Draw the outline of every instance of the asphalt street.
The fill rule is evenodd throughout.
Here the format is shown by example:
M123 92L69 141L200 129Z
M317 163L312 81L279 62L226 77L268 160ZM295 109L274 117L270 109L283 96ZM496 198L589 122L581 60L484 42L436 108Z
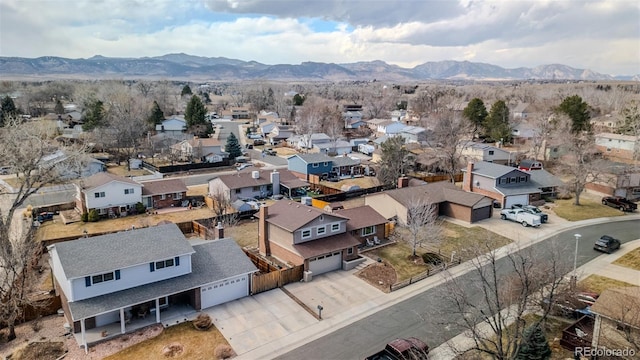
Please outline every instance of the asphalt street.
M462 319L454 313L452 303L446 297L446 283L427 290L411 298L333 332L326 336L311 342L277 358L278 359L361 359L383 348L386 343L396 338L414 336L425 340L431 348L435 348L461 332L462 328L456 324ZM545 256L550 251L561 251L569 267L573 266L575 243L574 233L581 233L581 238L578 246L577 267L599 256L607 256L593 250L593 242L602 235L606 234L619 238L622 243L640 238L640 228L637 220L587 226L574 230L564 231L549 239L544 240L522 251L531 251L539 256ZM470 272L456 278L473 294L478 275ZM506 274L511 268L504 257L498 261L499 274ZM559 248L553 245L555 240Z

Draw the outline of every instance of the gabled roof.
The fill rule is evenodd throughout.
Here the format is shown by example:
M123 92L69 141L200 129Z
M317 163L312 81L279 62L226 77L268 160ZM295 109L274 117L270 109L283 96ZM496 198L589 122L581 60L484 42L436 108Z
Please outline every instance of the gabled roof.
M314 144L314 147L321 149L345 148L346 147L350 148L352 147L350 143L346 141L342 140L338 140L338 141L319 144Z
M394 199L405 207L411 204L412 201L422 201L430 203L440 203L445 201L470 207L480 207L485 206L491 203L490 199L480 194L468 192L462 190L453 184L447 181L441 181L439 182L429 183L425 185L396 189L383 192Z
M201 146L206 147L221 146L221 144L219 140L215 138L193 138L187 142L190 144L194 147Z
M142 186L139 183L129 178L120 176L106 172L100 172L82 180L78 183L82 190L90 190L109 183L115 181L130 184L137 186Z
M628 287L612 288L604 290L590 309L594 313L613 320L622 322L636 328L640 328L640 287L634 286Z
M203 285L241 275L259 271L233 239L226 238L192 246L194 252L191 257L191 273L184 275L108 294L69 303L69 307L74 321L90 317L113 310L141 303L165 296L196 288Z
M554 187L563 186L564 184L562 180L554 175L543 169L528 171L530 175L530 179L535 183L541 187Z
M237 189L271 184L271 173L274 171L262 170L253 170L249 171L245 171L234 174L222 175L217 178L228 188L232 190ZM277 171L280 176L280 182L283 183L292 182L299 179L288 170L281 169ZM254 171L258 171L259 177L257 178L253 178ZM305 181L305 186L309 185Z
M347 231L350 231L364 228L370 226L374 226L387 223L388 221L381 215L371 207L367 205L354 208L334 210L333 213L341 215L349 218L347 225Z
M390 121L389 119L381 119L377 118L379 119L373 119L366 121L369 124L374 125L378 125L385 122Z
M333 159L325 154L318 153L314 153L312 154L296 154L288 158L296 157L300 158L302 161L308 164L318 163L323 162L331 162L332 160Z
M503 154L508 155L510 152L500 148L490 145L483 143L476 142L470 141L463 141L459 143L459 146L465 148L469 148L480 151L491 150L498 152L502 152Z
M177 193L186 192L187 188L183 180L179 179L165 179L161 180L142 182L142 195L144 196L159 195L173 193Z
M360 159L355 159L348 156L337 156L333 158L331 158L332 164L332 166L336 167L339 166L352 166L357 165L361 163Z
M513 167L498 164L482 161L478 162L474 162L474 167L471 173L491 178L498 178L507 174L513 171L519 172L525 175L530 173L518 169ZM467 169L465 168L461 170L466 173Z
M401 133L414 134L419 134L423 132L426 132L426 129L422 127L414 126L404 126L406 127L402 128Z
M136 265L193 253L193 249L176 224L167 224L147 228L125 231L104 235L57 243L53 245L58 255L64 272L67 278L71 279L108 272Z
M317 208L299 203L286 200L279 200L268 207L268 215L266 221L290 232L293 232L303 227L310 222L321 216L337 218L335 220L349 220L344 216L326 212Z

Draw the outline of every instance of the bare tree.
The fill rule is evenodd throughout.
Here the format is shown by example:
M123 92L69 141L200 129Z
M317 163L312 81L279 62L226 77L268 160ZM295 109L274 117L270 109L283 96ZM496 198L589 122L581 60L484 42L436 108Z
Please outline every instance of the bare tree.
M30 289L34 286L33 279L33 261L42 250L41 245L34 241L30 222L23 221L24 216L19 210L31 196L39 191L45 185L60 181L61 163L47 162L43 159L57 149L51 141L51 135L37 123L23 123L16 119L10 119L0 131L0 158L16 172L18 184L14 194L0 193L12 199L8 207L2 210L0 217L0 321L7 325L9 340L15 339L15 324L21 317L24 306L32 303L29 298ZM82 152L63 149L69 162L74 163L74 158L84 156Z
M531 150L534 159L538 159L541 157L545 160L547 160L547 147L553 131L554 126L552 121L550 121L549 114L536 114L530 118L529 123L532 128Z
M311 143L311 135L316 132L320 128L323 117L323 103L321 99L316 97L311 97L306 99L304 105L297 113L296 126L295 124L296 133L302 136L305 147L310 147Z
M414 258L417 256L416 251L417 247L421 246L425 242L436 246L442 239L443 232L442 223L438 216L438 205L430 202L423 197L416 195L410 199L406 206L407 210L406 219L399 219L400 224L409 232L409 238L404 239L412 248L412 255Z
M472 125L461 116L452 112L446 112L438 115L435 119L432 138L428 142L429 147L437 150L437 154L438 166L448 174L451 182L455 182L455 176L460 170L462 151L460 144L464 139L470 138L472 131Z
M569 260L561 258L565 252L559 250L556 245L550 246L533 246L523 249L514 248L512 252L501 258L498 250L494 250L488 239L473 250L477 257L470 261L472 279L462 279L448 274L443 295L452 305L448 312L457 318L456 324L473 341L470 348L460 349L451 344L457 354L469 351L486 355L495 359L513 359L526 339L524 332L527 327L539 325L547 319L551 306L540 307L540 300L544 297L553 301L561 290L566 287L564 275L570 270ZM525 316L534 311L541 316L527 323Z

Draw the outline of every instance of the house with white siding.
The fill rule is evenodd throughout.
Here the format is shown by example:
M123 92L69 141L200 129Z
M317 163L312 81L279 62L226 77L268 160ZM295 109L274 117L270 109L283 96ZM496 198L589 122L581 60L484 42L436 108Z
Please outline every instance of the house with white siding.
M106 172L101 172L87 178L80 180L74 184L76 189L76 195L75 200L78 211L83 214L95 209L101 217L111 217L124 216L135 209L136 204L142 201L142 185L132 179L116 175Z

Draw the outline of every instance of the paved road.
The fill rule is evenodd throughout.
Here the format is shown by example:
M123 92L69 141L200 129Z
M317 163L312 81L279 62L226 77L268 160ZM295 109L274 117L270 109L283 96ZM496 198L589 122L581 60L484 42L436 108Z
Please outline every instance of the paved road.
M433 349L460 333L462 329L455 325L457 318L451 314L452 305L442 295L445 285L439 285L411 298L333 332L326 336L311 342L277 358L280 359L361 359L382 348L386 342L398 337L415 336L426 340ZM614 236L625 242L640 238L640 232L637 220L587 226L578 229L561 232L555 237L562 244L567 263L572 265L575 245L574 233L580 233L582 237L579 246L577 262L579 266L601 255L592 249L593 243L600 235L607 234ZM532 246L530 250L542 256L549 251L553 251L552 239L546 239ZM472 273L462 275L457 279L468 285L466 289L474 289L473 285L477 277ZM509 271L509 266L504 258L498 263L502 273Z

